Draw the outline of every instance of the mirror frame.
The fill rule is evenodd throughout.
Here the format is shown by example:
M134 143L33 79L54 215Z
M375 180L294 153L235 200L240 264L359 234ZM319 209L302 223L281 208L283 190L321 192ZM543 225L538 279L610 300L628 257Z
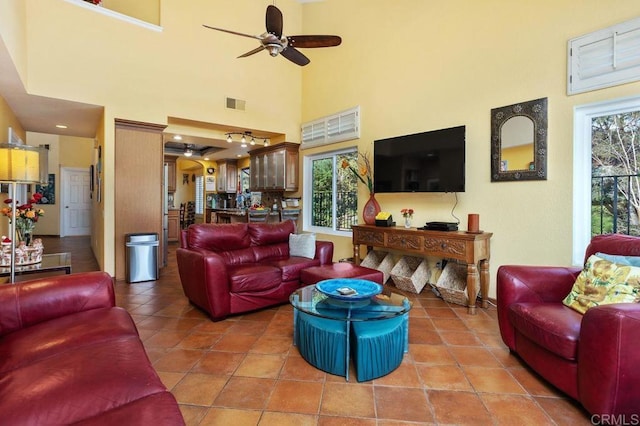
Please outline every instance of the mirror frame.
M547 180L547 97L497 108L491 110L491 182L506 181L539 180ZM501 136L502 127L511 117L524 116L532 120L534 124L534 170L520 170L500 171L502 141Z

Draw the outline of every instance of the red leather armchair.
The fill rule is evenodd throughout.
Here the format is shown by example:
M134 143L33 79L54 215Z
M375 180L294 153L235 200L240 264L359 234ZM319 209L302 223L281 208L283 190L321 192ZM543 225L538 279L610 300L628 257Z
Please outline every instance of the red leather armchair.
M505 344L532 368L552 384L582 404L593 415L619 415L632 416L640 413L640 304L615 304L598 306L590 309L583 315L564 305L562 301L570 291L581 269L569 267L509 266L500 266L497 275L497 299L500 333ZM619 255L640 256L640 237L613 234L594 237L586 250L585 259L597 252Z

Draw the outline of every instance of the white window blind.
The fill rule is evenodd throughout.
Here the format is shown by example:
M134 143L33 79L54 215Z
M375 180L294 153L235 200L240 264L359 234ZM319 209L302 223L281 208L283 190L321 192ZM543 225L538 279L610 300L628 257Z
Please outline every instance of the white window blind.
M612 86L640 80L640 17L632 20L570 40L568 44L568 91L569 95Z
M360 107L355 107L350 109L303 124L301 131L301 149L322 145L335 143L360 138Z

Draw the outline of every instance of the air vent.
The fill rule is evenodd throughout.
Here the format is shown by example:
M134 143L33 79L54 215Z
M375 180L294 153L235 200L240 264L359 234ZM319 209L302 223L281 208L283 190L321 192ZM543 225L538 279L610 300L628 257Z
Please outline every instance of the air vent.
M226 107L230 109L242 110L243 112L245 109L246 101L227 97L226 100Z

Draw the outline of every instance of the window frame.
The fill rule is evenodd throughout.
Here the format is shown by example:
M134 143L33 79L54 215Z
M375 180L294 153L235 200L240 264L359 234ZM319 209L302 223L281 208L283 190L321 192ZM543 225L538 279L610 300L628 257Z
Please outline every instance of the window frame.
M579 266L583 264L585 251L591 239L591 169L592 119L596 117L633 111L640 109L640 96L632 96L574 107L573 174L573 214L572 245L573 249L572 258L572 263Z
M304 180L302 196L303 202L302 210L303 220L303 231L346 237L352 237L352 231L341 231L336 229L336 223L335 208L333 208L332 215L332 228L316 226L311 226L313 180L312 173L312 163L316 160L328 158L333 158L334 168L334 172L332 184L333 197L332 204L335 206L337 182L335 172L339 166L339 156L353 152L357 153L359 149L355 146L350 147L337 150L326 151L310 155L303 156L303 172Z

